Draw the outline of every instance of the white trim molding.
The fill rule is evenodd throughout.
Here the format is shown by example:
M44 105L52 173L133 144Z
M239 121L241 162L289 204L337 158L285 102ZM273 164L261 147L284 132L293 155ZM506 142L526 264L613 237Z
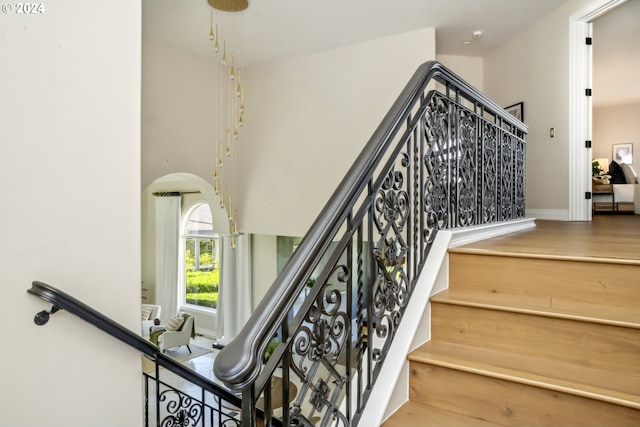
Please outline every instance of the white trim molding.
M515 232L530 229L535 227L535 218L524 218L517 220L467 227L449 230L452 235L449 248L456 247L474 242Z
M585 141L592 141L592 98L585 95L585 90L592 87L592 57L591 50L586 44L586 38L591 35L591 22L598 17L628 0L597 0L570 16L569 53L569 151L570 155L569 176L569 212L568 219L572 221L591 221L591 201L585 198L585 193L591 191L591 159L592 153L590 148L585 148Z
M565 210L539 209L527 209L526 212L527 217L532 217L543 220L568 221L572 220L577 221L577 219L570 219L569 211Z

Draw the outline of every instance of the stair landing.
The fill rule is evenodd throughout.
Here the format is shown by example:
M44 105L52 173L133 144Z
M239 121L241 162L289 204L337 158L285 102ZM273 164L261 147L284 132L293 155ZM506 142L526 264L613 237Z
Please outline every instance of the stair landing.
M499 237L472 243L458 248L471 251L492 251L551 256L601 259L610 259L640 261L640 215L617 215L615 216L597 216L590 222L575 222L536 220L536 227L532 229Z

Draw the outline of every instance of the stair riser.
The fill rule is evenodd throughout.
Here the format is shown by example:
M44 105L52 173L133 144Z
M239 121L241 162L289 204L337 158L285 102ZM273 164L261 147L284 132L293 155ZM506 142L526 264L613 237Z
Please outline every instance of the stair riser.
M628 328L518 313L438 303L433 302L432 307L432 339L529 356L556 360L578 365L634 375L640 375L640 330Z
M587 427L592 426L640 426L640 411L608 403L527 385L426 364L411 362L410 373L410 400L507 426L517 426L546 427L554 425Z
M460 253L450 253L450 275L449 288L454 289L536 297L553 299L553 298L590 303L629 306L640 306L640 266L632 265L556 260Z

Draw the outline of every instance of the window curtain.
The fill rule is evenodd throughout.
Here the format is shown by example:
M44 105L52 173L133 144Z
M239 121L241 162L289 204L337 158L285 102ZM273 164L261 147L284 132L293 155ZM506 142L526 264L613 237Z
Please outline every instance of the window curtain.
M164 324L169 318L177 313L178 303L179 261L181 206L181 198L179 193L156 193L155 204L156 212L156 303L162 306L161 315L161 320Z
M217 312L217 344L225 345L235 338L249 318L252 312L251 267L251 236L247 234L239 234L236 238L236 248L231 247L231 236L223 236L223 248L222 283L219 293L219 300Z
M252 312L252 289L251 285L252 281L251 268L252 264L251 251L251 234L239 234L236 239L236 252L237 300L237 310L238 332L247 322Z

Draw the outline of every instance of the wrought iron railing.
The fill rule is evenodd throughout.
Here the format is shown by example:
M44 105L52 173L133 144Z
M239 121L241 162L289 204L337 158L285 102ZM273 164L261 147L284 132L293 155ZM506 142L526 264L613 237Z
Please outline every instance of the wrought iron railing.
M240 426L239 412L242 402L238 395L162 353L157 346L68 294L50 285L36 281L28 291L53 304L52 310L37 313L34 320L36 324L43 325L47 323L51 314L63 309L74 314L128 345L138 350L147 360L152 369L148 372L143 373L145 398L144 411L144 426ZM258 414L263 414L259 409Z
M438 230L517 219L525 216L525 140L526 126L439 63L429 62L420 66L329 201L241 332L217 357L214 364L214 374L231 389L242 392L242 426L255 426L257 421L257 407L263 409L266 425L277 419L285 425L357 425L403 315L404 311ZM266 363L262 361L265 349L275 336L279 341Z

